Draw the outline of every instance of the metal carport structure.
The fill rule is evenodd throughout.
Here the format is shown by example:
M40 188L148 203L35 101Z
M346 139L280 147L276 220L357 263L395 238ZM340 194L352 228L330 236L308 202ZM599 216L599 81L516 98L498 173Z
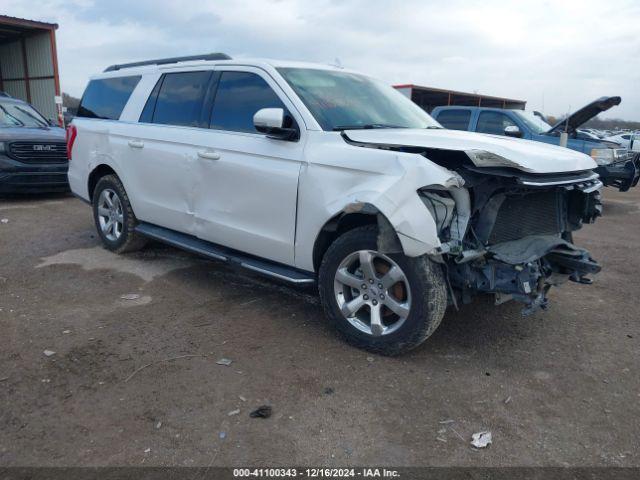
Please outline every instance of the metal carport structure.
M61 94L58 70L55 30L59 28L57 24L0 15L0 90L11 96L29 102L47 118L52 119L62 125L62 117Z
M437 106L448 106L452 105L469 106L477 106L497 108L516 109L525 110L526 101L493 96L428 87L411 84L394 85L394 87L417 104L423 109L429 113Z

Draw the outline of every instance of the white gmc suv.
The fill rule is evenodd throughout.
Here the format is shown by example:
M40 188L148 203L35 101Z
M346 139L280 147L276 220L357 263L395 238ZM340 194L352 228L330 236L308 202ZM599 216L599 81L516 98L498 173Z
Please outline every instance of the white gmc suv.
M295 284L316 282L327 317L354 345L391 356L420 345L438 326L448 305L455 307L478 294L494 294L497 303L513 299L524 303L524 314L546 306L548 288L568 280L586 284L601 269L588 252L572 244L572 232L600 215L600 185L592 158L572 150L531 141L445 129L403 95L367 75L331 66L266 60L233 60L221 53L112 66L90 79L77 115L68 129L69 181L74 193L92 205L97 230L106 248L120 254L141 248L148 237Z

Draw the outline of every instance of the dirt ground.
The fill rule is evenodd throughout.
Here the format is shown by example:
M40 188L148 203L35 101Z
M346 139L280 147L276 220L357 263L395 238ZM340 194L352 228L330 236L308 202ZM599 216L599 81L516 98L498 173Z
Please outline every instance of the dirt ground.
M629 194L606 191L605 216L576 234L576 243L589 249L604 267L592 287L572 283L552 292L550 310L523 319L516 303L494 307L483 300L447 314L441 326L422 347L399 359L375 356L346 345L325 322L313 289L295 289L154 243L142 253L117 256L102 249L95 234L89 207L72 197L0 200L0 252L0 466L198 465L245 466L249 465L536 466L640 466L640 330L637 305L640 264L640 188ZM494 443L482 451L470 447L471 434L483 430L491 430ZM249 418L249 412L264 403L274 408L270 419ZM224 357L233 361L229 367L215 363Z

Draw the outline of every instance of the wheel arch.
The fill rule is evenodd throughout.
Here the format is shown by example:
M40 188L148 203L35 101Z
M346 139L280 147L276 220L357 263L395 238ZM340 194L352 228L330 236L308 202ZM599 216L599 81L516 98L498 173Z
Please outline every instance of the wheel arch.
M107 175L116 175L119 179L120 177L114 169L108 164L103 163L96 166L90 173L88 177L87 184L87 190L90 202L94 201L93 200L93 194L96 186L100 179L101 178Z
M378 225L378 247L381 252L390 253L404 252L401 243L395 230L385 215L374 205L370 203L356 202L348 205L328 220L319 231L313 246L313 261L314 271L318 271L324 255L332 243L339 237L350 230L367 225Z

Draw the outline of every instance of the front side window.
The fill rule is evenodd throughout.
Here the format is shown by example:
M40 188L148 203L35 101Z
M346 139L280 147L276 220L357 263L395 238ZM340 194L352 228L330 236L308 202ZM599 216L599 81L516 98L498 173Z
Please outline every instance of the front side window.
M221 74L214 101L210 124L211 129L253 133L257 133L253 123L253 117L257 111L263 108L286 108L272 88L257 73L228 71Z
M88 85L85 91L78 109L77 117L81 117L114 120L118 120L133 91L142 77L140 76L128 76L126 77L119 77L91 80Z
M476 131L482 133L486 133L498 135L504 135L505 128L509 126L517 126L507 115L499 112L486 111L480 113L477 124Z
M444 110L439 113L437 119L438 121L444 128L456 130L461 130L465 131L468 130L471 114L471 110L455 109Z
M0 127L18 127L39 128L48 127L48 122L43 116L32 107L25 103L10 101L0 101Z
M203 104L212 71L197 71L195 72L183 72L166 74L159 89L152 118L152 123L169 125L199 127L203 127L202 114Z
M408 128L441 128L439 124L418 106L400 92L390 86L366 76L341 71L301 68L278 68L279 72L299 97L323 129L328 131L355 128L383 128L387 127Z

